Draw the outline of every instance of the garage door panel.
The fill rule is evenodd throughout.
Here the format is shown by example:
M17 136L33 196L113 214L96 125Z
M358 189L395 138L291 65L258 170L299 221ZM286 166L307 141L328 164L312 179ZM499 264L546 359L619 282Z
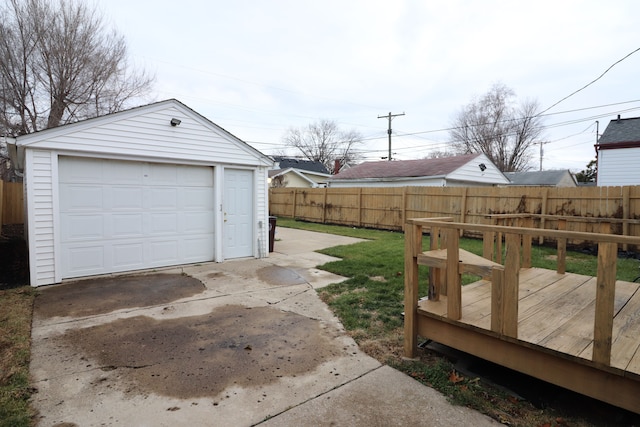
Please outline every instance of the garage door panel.
M103 207L103 202L104 198L102 186L94 185L69 185L61 188L60 197L61 211L80 211L87 210L92 211L101 210Z
M140 242L134 243L113 244L112 251L113 264L115 268L121 271L124 269L132 268L143 268L144 264L144 245Z
M103 161L98 159L76 158L64 158L64 167L59 167L59 178L60 182L69 183L77 183L90 182L92 183L101 182L103 174Z
M99 274L104 269L105 263L105 247L101 245L76 245L71 247L67 250L68 256L67 261L69 270L84 274Z
M213 234L209 235L204 235L191 237L183 239L183 256L185 260L188 260L188 262L197 262L201 254L205 253L212 258L214 257L213 248L209 243L212 238L213 238Z
M156 240L149 243L151 260L150 261L151 265L155 266L164 265L170 265L178 262L178 252L179 244L178 239L171 239L169 240Z
M183 212L182 217L182 230L185 234L204 233L214 233L214 224L208 211L194 212L188 211L190 212Z
M143 190L139 187L111 187L107 189L111 194L105 194L105 198L109 199L109 208L113 210L143 210Z
M178 185L183 186L209 187L213 187L213 172L211 168L204 168L193 166L186 166L181 169L181 172L178 177Z
M63 217L63 233L61 237L64 241L93 240L101 238L105 233L104 226L103 215L99 214L70 214Z
M148 232L149 235L153 236L169 234L176 234L179 232L178 225L178 213L152 213L148 215L150 219L150 228Z
M103 173L103 178L102 182L108 182L112 184L125 184L138 186L142 184L144 179L144 170L140 167L141 163L131 162L107 161L101 161L104 166L102 167Z
M213 168L205 167L60 157L59 171L60 181L60 211L62 262L62 278L67 278L196 262L210 261L214 259L214 217ZM80 185L75 179L83 180Z
M149 185L176 185L178 182L178 168L176 165L164 164L152 164L148 165L149 171L145 176L146 184Z
M148 190L150 196L149 209L155 210L159 210L170 209L175 210L178 205L178 193L179 191L177 187L172 187L170 188L152 188Z
M117 214L105 215L110 218L111 225L110 229L111 233L105 233L104 238L119 238L144 237L144 215L141 213L129 213L127 214Z

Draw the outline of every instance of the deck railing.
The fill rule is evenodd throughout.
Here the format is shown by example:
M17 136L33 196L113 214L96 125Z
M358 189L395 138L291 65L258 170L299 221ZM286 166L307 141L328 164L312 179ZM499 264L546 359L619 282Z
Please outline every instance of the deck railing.
M592 361L610 366L613 327L617 250L619 244L640 245L640 237L633 237L608 234L610 223L601 222L599 233L541 229L524 226L486 225L451 222L450 218L419 218L407 220L405 227L405 356L415 357L417 342L418 276L418 265L430 266L429 298L436 301L440 295L447 295L447 318L453 321L460 320L462 315L462 302L461 273L471 272L485 276L492 282L491 295L491 328L493 332L514 339L518 339L518 307L519 269L531 267L531 245L534 237L555 239L557 243L557 272L564 275L566 262L566 240L584 240L598 245L598 249L594 331L593 335L594 343ZM483 235L483 258L471 255L459 248L459 237L466 231ZM427 230L431 235L430 249L426 252L422 247L422 236ZM524 218L524 225L533 223ZM504 240L504 261L502 258Z

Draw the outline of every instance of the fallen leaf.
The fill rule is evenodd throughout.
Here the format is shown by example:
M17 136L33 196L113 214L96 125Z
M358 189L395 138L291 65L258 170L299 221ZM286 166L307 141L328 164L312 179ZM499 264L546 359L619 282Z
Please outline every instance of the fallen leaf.
M455 370L454 370L450 373L449 380L450 382L454 384L458 383L464 380L464 377L462 376L457 374Z

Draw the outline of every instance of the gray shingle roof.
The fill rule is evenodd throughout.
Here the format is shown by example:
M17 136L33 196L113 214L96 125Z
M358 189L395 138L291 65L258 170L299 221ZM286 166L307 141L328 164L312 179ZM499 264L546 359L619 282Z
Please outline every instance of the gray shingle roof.
M615 119L610 121L607 127L598 141L598 144L610 144L621 143L640 142L640 117L635 118Z
M445 176L458 169L470 161L479 156L479 154L470 154L443 158L412 160L364 162L341 172L333 177L334 180L345 179L382 178L407 177L422 177Z
M504 175L510 180L513 185L547 185L554 186L561 182L569 174L568 170L548 170L546 171L514 172L504 172Z
M327 169L321 162L317 161L304 160L289 158L278 156L274 156L274 161L279 164L278 168L283 169L292 168L304 170L312 172L316 172L325 174L329 173Z

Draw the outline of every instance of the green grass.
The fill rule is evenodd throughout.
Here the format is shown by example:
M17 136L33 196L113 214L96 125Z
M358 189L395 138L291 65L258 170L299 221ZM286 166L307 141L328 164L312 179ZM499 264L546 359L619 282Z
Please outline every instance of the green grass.
M15 427L30 426L32 421L32 414L28 400L32 392L29 382L30 332L33 300L35 296L35 292L32 287L25 286L13 289L0 290L0 307L4 307L0 315L0 427Z
M478 383L477 379L464 379L452 382L453 367L446 360L437 357L410 363L402 361L403 347L404 237L403 233L310 223L278 217L278 226L295 228L368 239L364 242L325 249L319 252L342 259L322 265L322 269L347 277L346 281L318 290L320 296L339 318L348 332L356 341L362 350L379 360L404 372L445 394L452 402L471 407L510 425L544 425L558 416L552 410L540 411L525 402L516 401L499 391ZM597 258L592 255L568 250L566 260L566 270L570 272L594 276L597 269ZM555 248L534 245L532 249L532 266L555 270ZM639 261L632 259L618 259L617 276L620 280L632 281L639 273ZM482 240L462 238L460 242L460 247L480 255L482 251ZM419 268L419 295L427 295L427 268ZM479 278L463 274L463 284L471 283ZM589 420L574 420L575 425L590 425ZM424 237L423 247L428 247L428 237Z

